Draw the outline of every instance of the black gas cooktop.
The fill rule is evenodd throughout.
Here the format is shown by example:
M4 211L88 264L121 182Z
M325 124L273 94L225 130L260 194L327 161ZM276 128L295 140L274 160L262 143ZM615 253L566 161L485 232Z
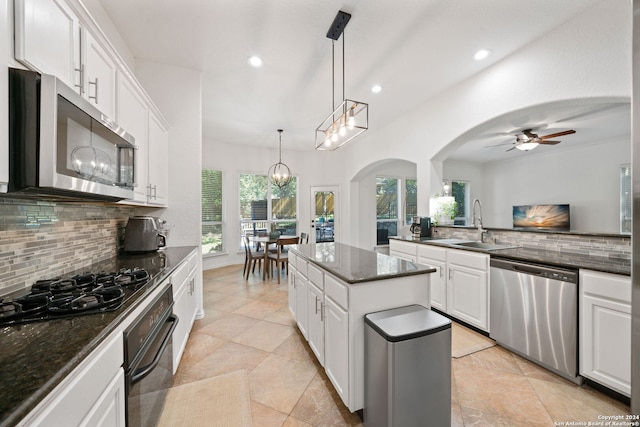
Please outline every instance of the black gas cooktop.
M0 298L0 325L29 323L36 321L50 320L55 318L93 314L117 310L138 290L145 286L150 280L149 272L142 268L122 268L116 272L88 272L74 275L70 277L58 277L50 279L36 281L31 287L29 292L18 297Z

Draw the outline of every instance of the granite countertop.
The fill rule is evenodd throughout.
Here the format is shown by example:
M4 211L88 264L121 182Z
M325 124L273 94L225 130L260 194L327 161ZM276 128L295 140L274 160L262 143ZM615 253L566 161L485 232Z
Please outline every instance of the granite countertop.
M436 272L435 268L415 264L410 262L386 255L339 243L296 244L290 248L292 252L324 269L349 284L353 284L413 275L426 274Z
M628 259L597 256L559 251L545 250L522 247L489 251L475 248L463 248L442 243L438 243L438 238L422 238L410 236L392 237L393 239L422 244L436 245L456 249L487 253L492 257L509 259L550 265L563 268L582 269L586 269L609 273L624 275L631 275L631 261Z
M88 271L117 271L121 268L141 267L147 269L152 278L148 284L137 291L120 309L110 312L0 327L0 367L0 426L11 426L20 421L117 327L154 289L170 275L173 271L196 246L167 248L157 252L146 254L124 255L104 261L65 276L69 276Z

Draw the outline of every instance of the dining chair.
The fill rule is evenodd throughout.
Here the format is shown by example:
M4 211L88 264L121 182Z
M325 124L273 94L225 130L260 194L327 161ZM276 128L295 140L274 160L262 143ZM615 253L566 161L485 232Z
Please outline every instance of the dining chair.
M303 244L308 244L309 238L309 234L307 233L301 232L300 237L300 243Z
M288 276L288 255L287 246L300 243L300 237L288 237L286 238L278 238L276 244L276 253L268 253L269 270L273 272L273 265L275 264L277 270L278 284L280 284L280 273L282 269L286 269L286 273ZM267 268L266 264L264 268Z
M252 273L255 272L256 261L258 263L259 273L262 266L262 261L264 257L264 252L259 251L255 251L251 249L251 244L249 239L247 236L243 236L244 241L245 253L245 260L243 272L243 275L247 281L248 279L250 269Z

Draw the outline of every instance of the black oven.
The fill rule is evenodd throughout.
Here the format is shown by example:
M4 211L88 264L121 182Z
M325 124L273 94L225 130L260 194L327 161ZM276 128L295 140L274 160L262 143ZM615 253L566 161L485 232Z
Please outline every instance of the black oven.
M130 427L157 425L168 390L172 383L173 369L172 358L172 335L179 320L172 312L173 304L172 287L170 286L155 299L136 319L124 332L124 364L126 388L126 424Z

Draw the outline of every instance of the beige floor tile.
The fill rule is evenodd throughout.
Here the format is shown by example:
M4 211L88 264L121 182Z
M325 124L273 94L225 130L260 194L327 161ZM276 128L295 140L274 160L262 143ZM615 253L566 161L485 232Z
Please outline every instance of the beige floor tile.
M216 310L231 313L236 310L254 301L249 298L240 296L232 295L228 295L228 296L217 301L210 303L210 306Z
M269 322L265 321L261 321L244 332L232 340L234 342L257 348L266 351L271 352L281 345L283 341L287 339L294 331L292 327Z
M354 426L361 425L362 422L357 414L352 413L346 408L335 390L326 375L319 373L313 379L290 414L295 418L316 426L330 427L347 426Z
M270 354L264 361L251 372L249 377L252 400L284 413L289 414L317 371L313 363L295 360L276 355Z
M281 308L281 305L274 303L261 300L255 300L234 311L233 313L241 315L258 319L263 319L267 316L274 313Z
M264 295L263 300L265 301L272 302L278 304L282 306L288 306L288 291L286 285L281 289L276 289Z
M572 383L556 374L518 355L514 354L513 353L513 357L523 374L527 377L535 378L540 379L545 381L554 382L562 384L572 384Z
M280 346L273 351L274 354L293 359L303 361L316 361L315 356L305 339L297 328L295 328L293 333L284 341L282 342Z
M243 369L250 372L258 366L270 354L261 350L231 342L227 342L216 351L193 365L180 366L179 370L181 383L189 379L193 381L224 374Z
M251 402L253 423L253 427L281 427L288 417L288 415L254 401Z
M296 419L292 417L288 417L284 424L283 423L282 427L321 427L319 426L313 426L305 422Z
M502 419L520 423L551 423L550 418L532 387L523 375L484 367L481 365L460 363L462 359L453 359L453 366L458 394L458 401L463 410L463 416L466 426L468 422L465 414L465 408L473 409L482 414L500 414Z
M260 322L259 320L229 313L230 314L225 314L209 324L198 329L199 332L204 333L230 341L253 326Z
M554 424L547 420L531 420L523 421L510 418L501 413L493 412L489 410L485 410L485 411L472 408L461 407L464 426L509 427L552 427Z
M200 319L196 319L193 326L192 331L197 331L200 329L209 325L213 322L223 317L228 314L223 312L215 310L212 308L205 309L204 317Z
M289 326L295 326L296 324L295 320L293 316L290 311L288 306L280 308L276 311L270 314L263 319L265 320Z
M568 382L562 383L551 382L529 377L529 381L547 410L554 422L599 422L598 415L620 415L629 414L630 408L622 403L607 397L585 385L578 386Z
M468 355L464 357L453 359L451 362L457 366L463 366L474 367L477 369L481 369L507 372L518 375L523 375L511 352L499 346L495 346Z
M192 331L187 342L187 344L184 350L180 364L186 366L193 365L197 363L219 349L227 343L227 341L219 338L213 337L207 334L196 332L198 331Z

